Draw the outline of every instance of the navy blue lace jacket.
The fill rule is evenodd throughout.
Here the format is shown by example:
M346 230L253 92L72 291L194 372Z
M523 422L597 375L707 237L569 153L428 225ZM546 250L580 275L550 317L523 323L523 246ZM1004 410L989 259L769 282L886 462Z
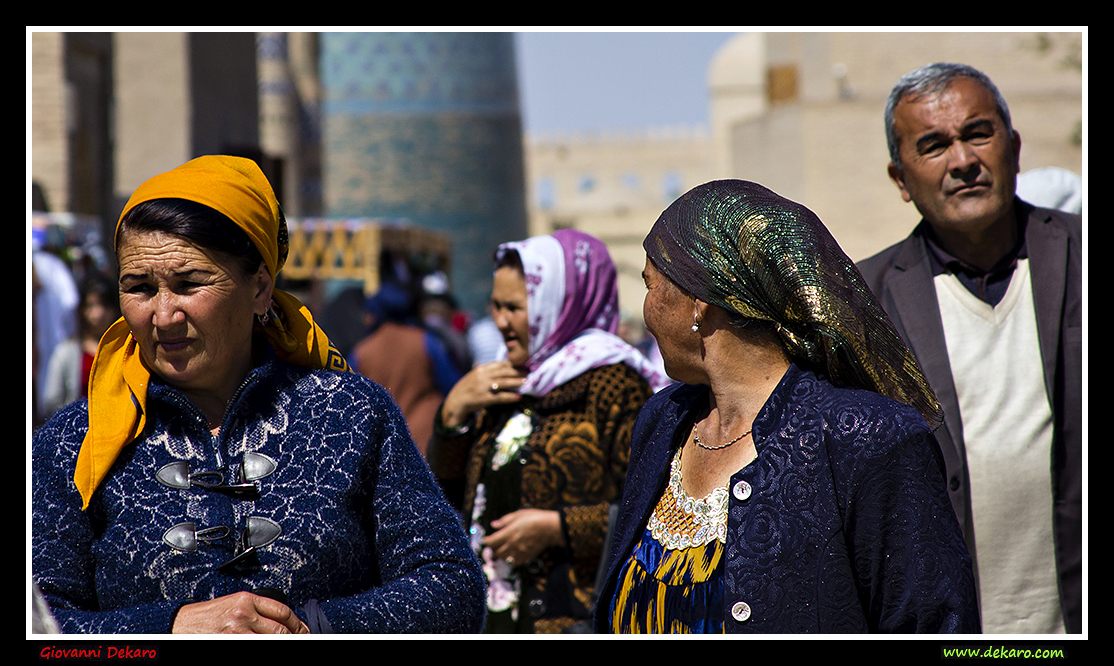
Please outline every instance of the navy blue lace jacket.
M149 417L141 438L125 448L84 512L72 478L77 453L87 428L86 402L77 402L57 413L33 438L32 574L65 633L169 633L177 609L184 604L262 587L278 590L309 626L339 632L477 632L483 624L484 580L458 520L412 441L401 414L384 389L357 374L306 370L272 358L252 371L231 402L218 437L212 437L200 412L178 391L153 381L149 389Z
M970 557L947 495L941 457L931 431L917 411L872 392L837 388L810 372L791 366L752 424L757 459L732 476L725 556L723 618L727 633L980 632L980 623ZM637 543L668 480L671 456L690 431L695 414L706 404L707 387L678 384L657 393L641 411L634 428L629 470L610 555L609 575L598 599L595 617L596 631L610 632L610 609L618 572Z

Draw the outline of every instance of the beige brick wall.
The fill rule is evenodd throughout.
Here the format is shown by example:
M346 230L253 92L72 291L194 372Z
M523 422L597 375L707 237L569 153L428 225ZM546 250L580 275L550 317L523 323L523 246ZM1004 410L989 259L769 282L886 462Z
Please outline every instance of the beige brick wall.
M115 178L114 190L117 196L126 199L135 188L151 176L176 167L191 158L189 62L188 34L178 32L156 33L121 32L114 35L114 77L116 89L115 129L116 143Z
M620 309L640 319L644 287L640 275L646 258L640 243L660 214L679 194L715 177L713 142L709 132L699 128L660 128L607 136L532 137L526 144L527 195L530 235L546 234L563 227L571 227L595 235L607 244L619 272ZM542 190L550 192L549 207L543 207ZM540 184L548 180L548 189Z
M67 87L65 83L64 64L64 41L62 33L46 32L37 32L31 34L31 178L42 187L49 205L53 211L64 211L69 209L69 175L66 108Z

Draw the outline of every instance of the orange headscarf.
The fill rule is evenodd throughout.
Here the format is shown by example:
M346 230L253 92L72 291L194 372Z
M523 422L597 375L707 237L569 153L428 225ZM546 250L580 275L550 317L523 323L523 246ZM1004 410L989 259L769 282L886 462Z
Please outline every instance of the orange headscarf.
M120 220L137 204L157 199L176 198L203 204L224 214L246 232L262 256L271 276L276 277L285 262L288 248L286 222L270 184L255 162L249 159L226 156L203 156L148 180L137 189L122 211ZM125 320L121 318L111 326L102 338L90 372L89 387L89 427L79 452L74 479L83 499L83 509L88 507L92 494L103 480L122 449L141 434L146 421L146 397L151 373L142 360L137 345ZM347 371L347 362L314 322L308 309L291 295L276 289L272 298L272 310L266 324L257 323L279 357L299 366Z

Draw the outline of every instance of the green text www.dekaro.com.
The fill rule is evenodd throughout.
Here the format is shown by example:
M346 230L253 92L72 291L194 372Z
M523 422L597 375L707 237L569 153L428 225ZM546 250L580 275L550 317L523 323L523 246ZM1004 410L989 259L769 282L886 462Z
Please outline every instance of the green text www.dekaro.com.
M1065 650L1060 647L1019 647L995 646L991 645L984 647L941 647L941 654L943 658L961 659L966 658L977 658L981 659L992 658L1039 659L1043 658L1060 659L1066 658Z

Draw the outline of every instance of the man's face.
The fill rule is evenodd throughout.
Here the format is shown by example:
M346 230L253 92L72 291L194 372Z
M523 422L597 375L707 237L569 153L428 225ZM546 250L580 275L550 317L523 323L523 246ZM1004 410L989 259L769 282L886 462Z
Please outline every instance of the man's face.
M889 164L889 173L905 201L912 201L925 219L940 233L978 234L1011 213L1019 166L1020 138L1017 133L1008 131L997 110L993 95L980 84L969 78L959 78L941 92L921 97L906 97L899 102L894 113L901 165Z

